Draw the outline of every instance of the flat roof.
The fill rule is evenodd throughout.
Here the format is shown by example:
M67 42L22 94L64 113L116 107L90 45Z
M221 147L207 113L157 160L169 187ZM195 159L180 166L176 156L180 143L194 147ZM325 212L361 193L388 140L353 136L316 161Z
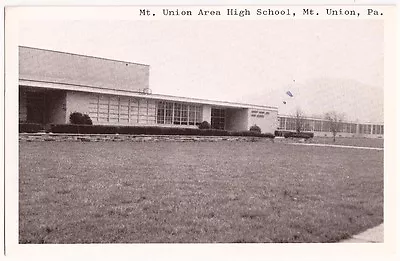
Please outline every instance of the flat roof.
M109 83L105 85L99 84L97 77L92 81L85 76L83 81L69 80L70 76L61 78L53 77L55 75L49 75L52 77L42 77L41 74L49 74L50 70L54 74L58 74L54 65L50 65L48 69L48 63L43 64L46 67L41 69L42 71L37 72L37 62L27 64L27 73L24 73L25 70L21 70L21 56L20 58L20 66L19 85L44 88L68 90L95 93L136 97L144 97L154 99L192 103L204 104L223 107L246 108L277 111L278 107L233 102L204 99L158 94L146 93L140 90L148 89L148 77L142 89L121 88L117 89L112 87ZM125 65L131 64L137 66L142 66L146 67L148 72L149 65L144 64L85 55L59 51L23 46L19 46L20 50L34 50L34 54L41 55L45 53L50 55L57 65L62 64L78 62L79 64L83 64L79 59L62 61L66 55L73 57L80 57L94 61L107 61ZM71 75L76 77L82 78L82 73L74 69ZM28 60L33 58L28 57L22 57ZM62 56L55 56L51 54L59 54ZM65 76L65 71L60 72ZM119 77L125 77L122 73ZM65 70L70 70L70 66ZM32 70L36 75L31 73Z
M19 79L43 81L73 84L80 85L91 85L103 88L114 88L122 90L139 91L137 90L149 88L149 79L150 69L149 65L134 63L71 53L19 46Z
M46 49L34 47L24 46L19 46L20 48L33 49L48 52L63 54L67 54L69 55L83 57L96 59L110 61L115 62L126 63L134 65L146 66L148 67L151 65L140 63L132 62L120 60L112 59L108 58L100 57L93 56L80 54L62 51Z

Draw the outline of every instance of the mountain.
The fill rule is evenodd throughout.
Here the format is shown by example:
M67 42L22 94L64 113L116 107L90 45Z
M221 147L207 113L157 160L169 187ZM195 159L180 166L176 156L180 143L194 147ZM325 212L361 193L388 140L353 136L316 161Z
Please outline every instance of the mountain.
M334 111L345 114L345 120L365 122L383 122L384 118L384 91L383 87L368 85L355 80L345 79L324 78L322 79L315 79L293 84L289 87L279 87L272 90L267 90L257 93L250 93L239 101L256 104L278 106L280 114L294 114L296 108L300 108L306 115L323 115L329 111ZM289 90L292 92L294 97L289 97L285 92ZM286 100L286 104L282 103Z

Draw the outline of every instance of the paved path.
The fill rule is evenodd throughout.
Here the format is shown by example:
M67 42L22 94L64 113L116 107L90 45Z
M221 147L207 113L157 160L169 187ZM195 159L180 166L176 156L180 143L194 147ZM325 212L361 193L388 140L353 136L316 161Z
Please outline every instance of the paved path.
M384 241L384 225L382 222L382 224L375 227L367 230L364 232L357 235L352 236L350 239L347 239L340 242L343 243L383 243Z
M287 143L285 144L296 145L311 146L328 147L348 148L359 149L374 150L378 150L382 151L384 150L383 148L367 147L350 146L342 145L324 144L305 143L304 143Z

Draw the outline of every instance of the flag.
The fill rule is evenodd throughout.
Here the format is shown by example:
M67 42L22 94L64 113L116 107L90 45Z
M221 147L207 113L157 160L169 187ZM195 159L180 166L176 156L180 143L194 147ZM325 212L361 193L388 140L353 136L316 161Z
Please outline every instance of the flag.
M293 94L289 91L287 91L286 94L291 97L293 97Z

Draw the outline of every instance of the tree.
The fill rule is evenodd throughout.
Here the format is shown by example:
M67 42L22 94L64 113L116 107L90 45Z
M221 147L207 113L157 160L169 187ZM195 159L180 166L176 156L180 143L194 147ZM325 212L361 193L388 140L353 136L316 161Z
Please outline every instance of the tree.
M299 109L297 109L295 113L295 128L297 133L299 133L304 130L305 124L305 118L303 112Z
M336 139L336 134L342 130L343 125L344 115L342 114L340 114L334 111L332 111L325 114L325 118L328 122L329 129L333 136L333 140L335 143Z

